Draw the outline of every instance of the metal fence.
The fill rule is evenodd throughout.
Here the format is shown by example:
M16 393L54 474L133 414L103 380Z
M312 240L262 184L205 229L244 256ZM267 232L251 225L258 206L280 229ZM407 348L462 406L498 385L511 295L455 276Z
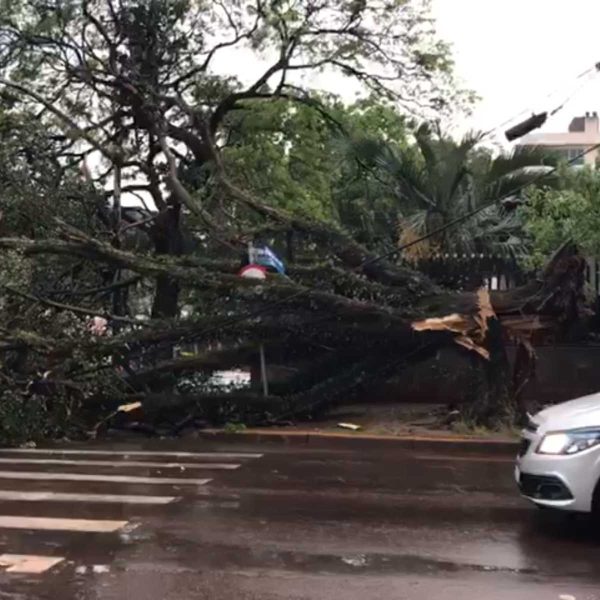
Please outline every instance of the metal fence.
M491 290L508 290L520 285L526 281L527 275L515 259L487 254L441 254L419 261L416 267L439 283L455 289L474 290L484 286Z

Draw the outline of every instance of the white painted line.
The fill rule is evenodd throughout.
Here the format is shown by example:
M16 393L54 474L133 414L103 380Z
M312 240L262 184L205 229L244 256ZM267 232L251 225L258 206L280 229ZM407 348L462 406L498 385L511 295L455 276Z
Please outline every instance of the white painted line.
M37 472L15 471L0 471L0 479L27 480L81 481L96 482L107 482L133 484L159 484L204 485L210 481L210 479L177 478L150 477L119 475L104 475L69 473Z
M194 469L215 470L234 470L239 468L241 464L225 463L184 463L133 461L121 461L117 460L107 461L98 460L58 459L38 459L15 457L13 458L0 458L0 464L16 464L55 465L63 465L113 467L135 467L160 468Z
M45 572L62 562L65 558L61 557L54 557L30 555L6 554L0 555L0 568L5 568L6 572L25 574L40 574Z
M128 521L75 519L39 517L15 516L0 515L0 528L60 531L92 532L101 533L110 533L118 531L127 525Z
M513 463L515 459L511 457L495 456L460 456L444 455L446 456L438 455L417 455L413 457L420 461L447 462L470 462L493 463Z
M103 503L135 504L148 505L165 505L175 501L178 497L170 496L153 496L131 495L105 494L88 494L68 493L46 492L29 492L5 490L0 490L0 501L62 502L80 502Z
M85 449L61 449L53 448L49 449L39 448L7 448L5 449L0 449L0 453L21 454L54 454L75 455L79 454L83 455L112 456L167 456L181 458L219 458L228 459L261 458L264 454L248 453L214 452L198 452L200 453L186 452L156 451L97 450Z

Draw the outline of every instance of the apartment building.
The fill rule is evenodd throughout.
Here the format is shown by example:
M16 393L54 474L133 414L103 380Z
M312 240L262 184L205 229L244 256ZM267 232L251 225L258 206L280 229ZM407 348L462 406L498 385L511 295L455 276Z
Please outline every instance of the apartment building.
M553 133L532 133L520 139L517 145L528 147L543 147L558 153L567 160L575 160L574 165L582 165L586 164L595 167L600 156L598 148L584 156L580 156L585 150L596 144L600 144L600 119L597 112L589 112L582 116L573 118L567 132Z

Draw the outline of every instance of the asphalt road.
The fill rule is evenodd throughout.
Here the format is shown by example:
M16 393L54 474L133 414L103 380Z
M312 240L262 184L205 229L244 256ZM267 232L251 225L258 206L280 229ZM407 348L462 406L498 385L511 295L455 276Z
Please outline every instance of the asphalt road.
M456 600L545 600L567 595L583 600L600 599L600 540L585 518L563 518L538 511L516 496L510 457L469 455L449 457L440 454L402 450L342 451L262 445L249 447L213 446L196 441L173 445L165 442L143 447L154 454L135 454L142 446L104 446L86 447L82 453L0 452L0 592L0 600L180 600L335 600Z

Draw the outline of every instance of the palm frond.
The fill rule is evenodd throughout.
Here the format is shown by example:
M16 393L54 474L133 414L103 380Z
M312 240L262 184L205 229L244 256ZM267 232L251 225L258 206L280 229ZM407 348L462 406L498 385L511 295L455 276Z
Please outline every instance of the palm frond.
M398 245L403 248L402 258L410 262L415 263L429 258L438 251L437 245L430 239L418 241L421 237L427 233L427 211L420 211L407 218L401 218L398 223ZM413 244L406 248L404 248L408 244Z
M456 196L462 192L462 188L466 185L469 173L468 162L469 156L475 147L479 139L479 134L468 134L458 143L451 138L441 137L435 140L429 140L429 150L434 156L429 165L429 176L432 180L432 185L435 190L436 201L438 208L445 212L449 211Z
M523 190L528 187L543 180L544 184L551 184L554 178L551 175L552 167L538 166L532 166L519 169L506 174L494 180L488 181L486 185L478 191L478 195L482 204L517 196L522 196Z
M553 167L557 165L556 155L540 147L517 146L511 154L501 154L492 160L489 170L487 172L487 182L492 181L503 177L515 171L529 167Z
M380 140L352 140L350 156L368 166L380 186L369 198L363 198L355 205L346 197L342 208L346 218L356 227L364 227L365 235L384 230L393 222L393 235L400 244L413 241L462 216L471 215L467 219L426 241L411 246L409 256L416 257L440 251L454 253L489 253L508 257L517 255L526 249L526 237L516 211L507 210L503 204L496 201L537 181L542 173L555 165L555 158L539 148L519 148L510 154L493 155L488 150L479 148L481 133L471 132L458 141L434 132L427 126L420 126L414 134L415 144L407 147ZM483 208L472 216L473 209ZM375 199L379 193L386 199Z
M399 209L403 212L408 208L418 209L426 206L431 208L435 206L435 199L431 195L428 185L427 173L419 162L418 156L411 152L407 151L399 153L389 146L382 148L379 155L376 159L376 163L386 178L393 182L395 192L399 200L403 202L404 206L400 205Z

